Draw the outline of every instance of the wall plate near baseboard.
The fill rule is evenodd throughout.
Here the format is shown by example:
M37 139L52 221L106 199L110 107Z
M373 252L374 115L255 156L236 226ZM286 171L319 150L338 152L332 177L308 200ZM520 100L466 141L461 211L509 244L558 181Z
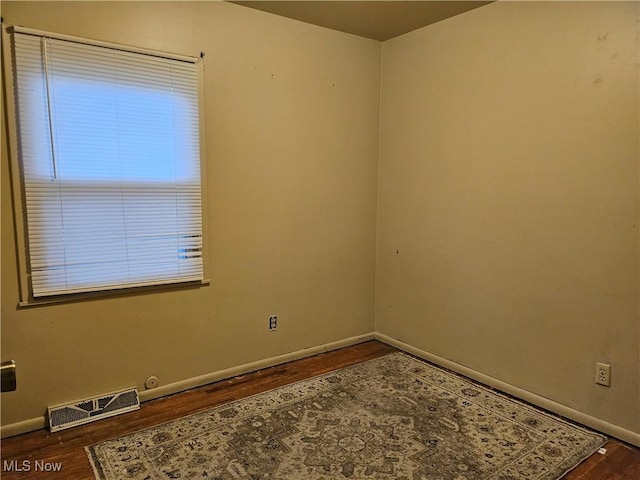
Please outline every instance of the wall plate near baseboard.
M126 389L104 394L86 399L74 401L66 404L48 407L48 420L50 431L54 432L95 421L104 418L110 417L131 411L141 408L137 390L134 386Z

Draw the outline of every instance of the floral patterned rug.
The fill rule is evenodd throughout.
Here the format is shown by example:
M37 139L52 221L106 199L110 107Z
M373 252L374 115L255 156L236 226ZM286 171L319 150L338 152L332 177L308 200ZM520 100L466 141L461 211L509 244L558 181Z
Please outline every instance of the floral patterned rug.
M373 360L247 398L116 439L86 447L96 478L112 480L188 479L315 480L344 479L465 480L556 480L600 447L605 441L604 437L402 353L394 353Z

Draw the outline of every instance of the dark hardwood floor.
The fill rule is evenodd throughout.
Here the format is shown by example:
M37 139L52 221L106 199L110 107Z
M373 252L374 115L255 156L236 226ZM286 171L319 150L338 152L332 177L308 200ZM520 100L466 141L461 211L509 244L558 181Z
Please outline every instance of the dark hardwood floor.
M226 380L171 396L144 403L141 410L52 434L45 430L38 431L2 440L1 447L1 477L6 480L49 479L81 480L94 478L84 447L96 443L123 435L274 388L384 355L397 350L376 340L322 354ZM563 478L567 480L640 480L640 450L615 440L610 440L604 447L608 450L604 455L596 453ZM35 460L61 465L62 469L58 472L35 472ZM30 465L31 471L7 471L11 461L17 461L17 466Z

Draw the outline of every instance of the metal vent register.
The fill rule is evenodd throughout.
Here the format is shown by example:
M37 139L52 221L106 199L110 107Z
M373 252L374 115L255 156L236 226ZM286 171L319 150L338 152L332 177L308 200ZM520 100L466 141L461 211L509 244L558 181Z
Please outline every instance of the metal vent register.
M139 409L140 405L137 389L133 387L127 389L102 395L92 398L76 401L66 404L52 407L48 407L49 431L53 432L79 425L88 423L96 420L109 417Z

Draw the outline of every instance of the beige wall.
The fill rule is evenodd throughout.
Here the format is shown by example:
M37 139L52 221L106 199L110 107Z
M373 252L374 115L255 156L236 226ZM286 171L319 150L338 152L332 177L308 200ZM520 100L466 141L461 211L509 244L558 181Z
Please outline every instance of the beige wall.
M46 406L132 385L140 387L148 375L157 375L164 385L238 365L371 332L373 327L376 201L378 151L380 43L292 21L231 4L214 2L173 3L165 2L68 2L20 3L2 2L2 14L5 23L190 55L205 52L206 141L208 181L207 220L212 286L195 289L120 297L17 310L18 282L6 144L2 149L2 360L15 359L18 366L18 391L2 394L2 425L43 416ZM276 333L266 330L269 314L280 316Z
M381 333L625 429L639 433L639 148L638 3L496 3L383 43L381 80L380 44L228 4L216 3L2 3L2 14L6 23L187 54L207 53L205 75L209 250L213 284L208 287L17 310L17 272L6 147L2 147L2 358L18 361L19 391L2 395L2 425L41 416L48 405L134 384L140 387L147 375L156 374L164 385L250 362L359 335L375 329ZM613 364L611 389L592 384L596 360ZM272 312L280 315L279 331L270 334L265 323Z
M639 41L638 37L639 7L638 2L499 2L383 43L383 57L376 291L376 330L416 347L623 428L640 433L639 350ZM612 364L612 386L608 389L594 384L595 361Z

